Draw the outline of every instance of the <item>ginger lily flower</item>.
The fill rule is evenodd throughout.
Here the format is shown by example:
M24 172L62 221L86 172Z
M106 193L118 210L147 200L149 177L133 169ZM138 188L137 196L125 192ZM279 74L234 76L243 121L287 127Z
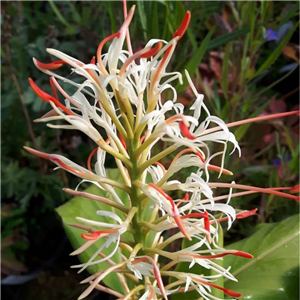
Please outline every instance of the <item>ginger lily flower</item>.
M46 124L51 128L78 129L89 137L96 145L87 160L87 170L61 155L49 154L25 147L28 152L51 161L58 166L107 192L107 196L103 197L76 190L65 189L69 194L81 196L110 205L115 211L97 211L98 217L93 221L78 215L77 221L84 224L70 224L82 231L81 236L85 243L71 254L76 255L99 243L97 250L86 262L72 267L80 268L79 272L92 265L100 265L102 270L90 276L83 282L91 284L78 299L83 299L95 288L101 288L100 283L110 273L116 273L125 290L124 294L108 289L113 294L123 299L167 299L169 294L194 290L205 299L219 299L211 294L211 289L219 289L235 299L242 294L224 288L213 283L214 278L225 277L236 282L229 269L224 269L213 261L228 255L240 256L250 260L252 255L237 250L227 249L218 246L218 230L220 222L228 221L228 230L235 220L253 215L256 211L237 212L229 203L231 198L259 192L290 198L298 201L299 197L282 192L287 189L292 193L298 191L300 187L288 188L257 188L233 183L210 182L210 172L218 172L220 176L233 174L223 167L228 145L241 154L237 140L229 128L241 124L297 114L299 111L261 117L227 124L216 116L212 116L204 102L203 96L198 93L187 72L186 76L196 99L190 110L192 115L185 115L183 104L177 103L177 93L172 84L175 80L183 81L179 72L167 72L167 67L178 42L187 29L192 14L186 12L182 22L170 41L155 39L149 41L143 49L133 54L128 29L135 10L135 5L128 12L124 1L124 22L119 31L101 41L96 52L96 57L86 64L56 49L47 49L48 53L59 59L51 63L43 63L34 58L35 66L50 77L53 96L43 91L29 78L29 84L39 97L50 104L52 108L50 112L36 121L41 122L63 121L67 124ZM106 153L113 155L123 182L119 182L107 177L104 165ZM180 272L173 269L180 263L186 263L191 267L196 264L214 272L212 276ZM83 77L83 82L79 83L56 74L55 70L69 64L73 72ZM175 173L195 165L198 170L180 181L171 178ZM171 251L171 244L180 243L184 239L191 240L193 245L178 251ZM165 150L153 156L151 150L159 140L168 144ZM60 86L59 81L67 82L77 89L71 96ZM160 161L170 154L176 155L167 169ZM214 188L229 188L228 195L214 196ZM212 153L211 142L222 144L222 152ZM162 95L168 89L173 97L163 103ZM118 196L117 190L123 190L129 202L127 207L123 198ZM212 165L211 160L221 154L220 166ZM171 277L177 281L168 285L164 283L163 277ZM114 255L118 250L121 254L122 262L114 262ZM113 251L107 256L101 252L112 244ZM65 97L64 104L58 101L57 90ZM159 257L171 260L162 266ZM106 132L106 141L99 132L100 128ZM103 52L105 43L110 43L107 53ZM91 160L95 155L97 163L92 167ZM234 194L234 188L245 190ZM104 261L109 264L108 268L100 264ZM178 190L183 197L176 197ZM126 40L128 50L123 49ZM104 217L112 222L103 222ZM172 230L172 235L164 234ZM205 120L199 123L200 116Z

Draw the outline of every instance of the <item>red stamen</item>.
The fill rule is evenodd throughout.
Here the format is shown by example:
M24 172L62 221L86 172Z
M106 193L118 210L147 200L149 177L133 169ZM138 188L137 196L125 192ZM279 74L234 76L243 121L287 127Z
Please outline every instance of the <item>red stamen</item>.
M79 177L88 178L86 177L91 177L91 174L84 173L77 170L73 168L72 168L66 164L62 162L59 158L55 157L52 156L50 159L52 162L55 162L60 165L60 166L68 171L73 173L79 176Z
M190 133L188 128L183 121L180 121L179 124L180 129L183 136L192 140L196 139L197 138Z
M192 214L188 214L180 217L181 219L185 219L194 217L207 218L207 214L203 213L190 213Z
M179 229L188 240L192 240L185 228L182 222L178 212L177 207L174 203L173 199L168 195L161 189L159 187L152 183L150 183L149 186L150 186L156 190L164 197L168 200L170 201L172 208L172 212L175 214L171 217L173 217Z
M254 256L250 254L242 251L235 251L237 252L228 253L224 253L213 255L192 255L192 257L202 259L213 259L223 257L228 255L232 255L241 257L248 258L252 259L253 257ZM189 254L183 254L186 255L191 255Z
M91 166L91 160L93 155L97 152L98 148L97 146L90 154L87 161L87 166L90 171L92 171Z
M290 189L290 192L293 193L298 193L300 190L300 184L298 184L296 185Z
M184 216L180 216L180 218L181 220L194 217L200 217L204 218L204 227L207 232L208 230L208 233L206 233L206 237L208 242L210 243L211 242L210 231L210 225L209 216L207 212L203 213L194 213L188 214Z
M151 300L154 299L155 293L154 289L153 288L149 283L148 285L150 292L150 294L148 298L147 299L147 300Z
M25 146L23 148L30 153L39 157L55 162L63 168L79 176L84 178L91 177L91 174L89 174L83 173L77 170L70 167L64 163L58 158L55 155L42 152Z
M97 59L99 66L100 67L103 74L107 76L108 74L103 64L101 56L102 54L102 49L105 43L117 37L118 39L120 36L120 32L118 32L116 33L111 35L102 40L99 45L97 51Z
M183 199L177 203L176 206L179 207L183 201L188 201L189 199L189 195L187 192L184 197L185 198L181 198Z
M222 170L222 173L228 175L232 175L234 174L230 171L226 169L223 169L223 170L218 166L208 164L207 167L207 169L212 171L219 172Z
M184 34L189 24L191 18L191 14L190 11L187 11L185 14L184 18L181 24L177 30L175 32L173 36L173 38L177 37L181 38Z
M159 166L160 166L163 171L164 175L166 173L166 169L165 168L161 163L157 162L154 163Z
M198 278L192 277L193 280L212 287L223 291L228 295L233 297L237 297L237 298L242 296L242 294L240 293L235 292L231 290L227 289L224 288L214 284Z
M127 149L127 147L125 142L122 136L120 134L119 137L120 141L123 146L126 151Z
M241 219L246 218L253 215L257 212L258 209L257 208L249 211L237 214L236 217L237 219Z
M258 209L252 209L254 210L244 212L242 213L237 214L236 217L237 219L241 219L246 218L255 214L257 210ZM228 219L228 217L224 217L216 220L210 221L210 224L215 224L216 222L221 223L219 222L227 221Z
M171 203L172 207L172 211L174 211L175 207L173 200L170 196L166 194L163 190L153 183L150 183L149 186L153 188L157 191Z
M156 46L153 48L152 48L146 52L140 55L140 58L151 58L149 57L153 56L159 52L159 51L162 47L162 42L160 42L162 41L158 42Z
M50 95L39 88L31 78L28 79L30 85L33 90L40 98L46 102L52 101L56 106L60 108L66 113L74 116L75 114L63 105L56 99Z
M276 191L276 188L262 188L244 185L238 184L222 183L210 182L208 183L210 187L215 187L232 188L246 190L262 193L271 194L279 196L286 198L288 198L298 201L296 202L300 202L299 196L296 196L285 193L280 192Z
M142 144L145 138L145 135L143 135L140 139L140 146Z
M184 197L183 199L182 197L182 201L188 201L189 199L189 195L187 192Z
M53 94L56 100L58 101L58 96L56 92L55 86L52 78L55 78L53 77L50 78L50 83Z
M60 68L63 64L67 64L66 62L62 60L58 60L50 63L43 63L39 61L36 58L35 60L36 64L41 68L49 70L52 70Z
M204 213L206 217L204 219L204 226L207 231L210 232L210 227L209 216L206 210Z
M141 257L143 258L139 258L131 262L132 265L136 264L142 261L148 261L152 264L153 268L153 272L155 277L157 281L158 286L161 292L161 294L166 300L168 299L166 294L165 291L162 279L160 274L159 269L155 262L152 258L148 257Z

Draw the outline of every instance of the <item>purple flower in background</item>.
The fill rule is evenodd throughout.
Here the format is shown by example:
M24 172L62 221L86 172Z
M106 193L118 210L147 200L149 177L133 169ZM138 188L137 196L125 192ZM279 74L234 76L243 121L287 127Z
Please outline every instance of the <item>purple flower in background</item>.
M276 40L277 40L277 36L278 32L274 30L270 29L268 29L265 34L265 38L267 41Z
M273 160L273 165L275 166L279 166L283 163L291 161L291 156L287 154L283 154L281 157L277 157L277 158Z

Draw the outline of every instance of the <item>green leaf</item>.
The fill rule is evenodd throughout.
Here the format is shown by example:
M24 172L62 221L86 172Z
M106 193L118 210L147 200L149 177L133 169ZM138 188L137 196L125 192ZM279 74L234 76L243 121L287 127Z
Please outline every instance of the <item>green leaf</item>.
M221 86L224 93L225 98L228 99L228 93L227 95L228 89L228 78L229 72L230 72L228 68L229 66L230 53L231 47L231 43L228 43L226 46L223 60L222 71Z
M75 217L82 217L87 219L96 220L100 222L113 223L112 219L107 217L99 216L95 213L99 210L111 211L117 213L124 221L124 215L118 210L103 203L82 197L75 197L56 209L59 214L62 218L64 227L68 237L75 250L86 242L81 237L82 230L69 226L70 223L79 223L75 219ZM104 278L103 282L111 288L121 293L125 293L124 289L119 280L116 274L111 274ZM91 246L78 256L81 262L87 262L90 258L106 240L101 238L99 241ZM106 192L100 189L96 186L92 184L85 192L109 198ZM106 172L107 177L121 182L121 175L117 169L108 169ZM105 262L90 267L87 270L92 274L108 268L109 264ZM128 202L127 195L125 192L117 190L119 196L128 208ZM103 249L102 253L106 255L112 252L116 244L112 243L109 248ZM111 259L116 263L121 262L121 256L119 250ZM123 237L129 238L133 237L129 234Z
M199 65L207 48L212 35L215 29L215 27L208 32L208 33L202 42L200 46L196 51L193 56L189 61L184 67L183 69L186 69L188 72L191 78L193 78ZM178 92L180 92L184 90L187 84L187 80L184 76L183 85L178 88Z
M236 39L241 36L245 36L249 31L249 29L248 27L244 27L246 28L238 29L231 33L225 34L216 38L211 41L210 42L207 48L207 50L211 50L219 47L231 41Z
M53 11L54 12L61 23L68 27L70 27L70 25L63 16L59 10L56 6L54 2L53 1L49 1L49 3Z
M224 258L224 268L231 266L231 273L238 279L238 283L225 281L225 288L232 289L242 293L244 295L239 299L272 300L294 300L299 299L299 291L298 287L299 277L299 216L295 215L277 224L262 224L255 233L250 237L226 247L228 249L236 249L250 253L255 257L251 260L230 256Z

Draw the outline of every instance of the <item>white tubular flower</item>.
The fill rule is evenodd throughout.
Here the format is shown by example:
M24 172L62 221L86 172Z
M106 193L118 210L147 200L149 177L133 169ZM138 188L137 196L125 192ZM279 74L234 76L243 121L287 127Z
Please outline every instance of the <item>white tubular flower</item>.
M81 234L83 239L88 240L85 244L71 254L72 255L78 255L89 247L96 242L104 237L106 240L98 249L90 259L85 263L77 265L72 266L72 268L80 268L79 273L88 267L108 260L115 254L118 249L121 235L128 230L128 227L131 221L137 210L134 206L129 212L126 220L124 221L116 214L111 212L105 211L97 211L97 215L107 217L112 219L118 223L118 224L105 223L86 219L78 217L76 219L88 225L109 228L96 231L90 234ZM113 251L107 256L99 260L94 261L94 260L104 248L108 248L112 243L115 244Z

